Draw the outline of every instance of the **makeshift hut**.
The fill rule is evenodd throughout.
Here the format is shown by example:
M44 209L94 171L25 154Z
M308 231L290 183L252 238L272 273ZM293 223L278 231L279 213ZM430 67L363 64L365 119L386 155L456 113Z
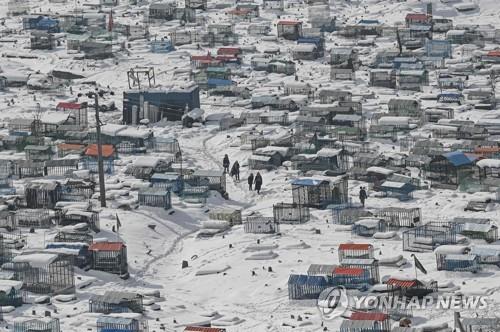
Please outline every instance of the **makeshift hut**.
M373 332L390 332L390 319L389 315L383 313L371 312L353 312L348 320L343 320L340 327L340 332L356 332L360 331Z
M193 187L198 187L205 186L212 190L218 191L221 195L226 196L226 174L221 170L196 170L190 175L185 177L184 179L186 183Z
M472 175L473 171L473 166L476 156L459 151L455 151L436 156L430 161L425 170L425 175L428 180L430 180L433 186L441 186L455 188L463 181Z
M211 210L209 213L209 218L213 220L223 220L228 222L232 226L240 224L242 224L242 212L240 209L224 208L219 208L217 209Z
M302 35L302 22L300 21L288 20L281 20L277 22L277 34L278 38L283 38L289 40L298 40Z
M372 237L375 233L380 232L385 232L385 222L383 219L373 218L367 217L369 218L362 218L357 221L353 224L352 230L353 234L360 236L367 237Z
M438 287L436 281L425 282L415 279L407 279L389 278L386 283L392 296L399 296L401 297L406 296L407 298L416 297L421 298L426 296L432 293L437 292Z
M294 203L278 203L273 205L273 209L274 221L281 224L301 224L309 221L310 217L309 207L302 206Z
M356 205L349 203L347 204L331 205L326 208L332 209L332 221L334 224L345 225L352 225L361 218L368 217L372 216L372 213L366 210L360 205Z
M183 181L181 175L177 173L173 172L167 172L163 173L155 173L149 178L153 188L162 188L167 189L175 193L181 193L183 188Z
M323 209L332 204L340 204L348 202L348 190L347 177L340 176L335 178L315 179L317 178L300 178L292 181L292 189L293 203L313 208Z
M92 254L92 261L91 268L93 269L120 275L122 277L128 277L127 248L125 244L121 242L94 242L89 248L89 250Z
M336 266L332 272L332 282L336 285L340 285L348 289L352 288L363 289L367 288L372 282L371 277L370 279L369 271L362 268L352 267Z
M343 258L340 262L342 267L356 268L360 268L368 272L368 277L363 281L372 285L380 282L379 264L378 260L371 258L366 259L362 258Z
M279 223L274 221L274 217L262 217L257 216L253 217L248 217L244 225L244 230L246 233L263 234L268 234L279 233Z
M53 181L49 182L34 182L34 181L26 184L24 189L26 202L26 207L31 209L46 208L50 209L54 208L56 203L60 200L61 192L61 185L57 182Z
M97 144L90 144L85 150L84 154L85 156L82 160L83 169L88 170L93 173L98 173L98 149ZM108 145L102 144L102 153L104 169L104 172L111 175L114 171L114 161L116 154L115 149L112 145Z
M53 216L50 210L46 209L22 209L15 211L14 220L15 218L15 224L20 227L41 228L49 228L53 226Z
M322 291L329 287L334 286L327 278L322 276L317 276L301 275L291 274L288 280L288 294L290 300L301 300L312 299L317 300Z
M107 291L102 295L94 295L89 300L89 312L109 314L112 313L125 313L129 312L140 313L144 312L143 300L143 296L139 294L135 293L120 291Z
M21 307L25 300L25 292L26 291L22 290L23 282L14 280L0 280L0 306L6 306Z
M172 207L171 200L171 194L169 189L160 188L156 188L144 188L139 190L138 196L139 204L144 206L159 207L163 208L167 210Z
M60 210L56 210L57 221L60 226L65 226L85 224L89 227L88 228L96 232L100 232L99 217L99 212L95 211L73 208L70 206L67 208L64 207Z
M453 244L457 244L457 231L456 227L448 223L440 223L432 222L404 231L403 234L403 251L411 251L420 252L431 251L440 245Z
M385 220L387 230L398 230L401 228L411 228L416 227L422 224L421 208L408 208L390 207L378 210L374 213L377 217Z
M115 317L111 316L100 316L97 320L97 332L119 331L128 332L148 332L148 327L147 320L146 320L140 316L134 317L125 317L119 316Z
M33 50L53 50L56 46L56 39L54 35L54 34L44 31L32 31L30 34L30 48Z
M48 253L61 254L69 255L71 258L74 265L75 266L83 269L88 267L90 263L90 255L88 251L89 244L76 242L71 243L57 242L50 242L46 244L44 252Z
M14 275L15 279L23 282L23 288L33 293L50 294L63 294L74 293L75 289L74 276L74 267L70 256L66 255L47 253L35 253L20 254L12 259Z
M373 245L369 244L353 243L343 243L339 245L338 251L339 261L342 265L343 259L374 259L374 249Z
M465 223L461 228L459 233L472 239L482 239L488 242L494 242L498 240L498 228L496 225L486 224L469 223Z
M60 327L59 319L57 318L46 317L42 318L37 318L17 317L14 321L13 331L18 332L30 332L34 331L53 332L61 332Z

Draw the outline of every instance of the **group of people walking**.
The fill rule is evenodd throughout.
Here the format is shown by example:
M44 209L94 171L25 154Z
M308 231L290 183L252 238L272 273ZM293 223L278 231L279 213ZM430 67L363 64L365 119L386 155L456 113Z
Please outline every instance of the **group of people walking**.
M223 159L223 165L224 173L229 173L231 177L235 178L236 181L240 181L240 166L237 160L234 162L230 171L230 162L229 158L226 153ZM248 176L247 181L249 186L249 190L252 191L254 188L258 195L259 194L262 186L263 181L260 172L257 172L256 176L252 173Z

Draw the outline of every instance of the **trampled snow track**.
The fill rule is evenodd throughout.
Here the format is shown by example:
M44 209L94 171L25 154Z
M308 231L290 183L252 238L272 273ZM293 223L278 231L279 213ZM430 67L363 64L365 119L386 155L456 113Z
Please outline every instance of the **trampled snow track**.
M198 229L194 229L189 231L185 233L180 233L172 228L172 227L159 218L139 211L133 211L136 213L153 220L157 222L162 225L168 229L173 233L177 235L173 243L169 246L165 252L151 259L145 266L143 270L138 272L136 276L140 278L144 277L149 270L151 265L162 259L166 258L176 247L179 242L184 238L198 231Z

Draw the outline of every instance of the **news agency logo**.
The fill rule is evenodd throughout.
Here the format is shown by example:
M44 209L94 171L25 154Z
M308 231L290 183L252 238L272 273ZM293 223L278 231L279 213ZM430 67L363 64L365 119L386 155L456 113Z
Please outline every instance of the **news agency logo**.
M345 313L349 306L349 299L346 290L343 286L339 286L335 287L330 287L322 291L319 296L317 302L317 306L319 310L321 316L323 320L332 320L341 316Z

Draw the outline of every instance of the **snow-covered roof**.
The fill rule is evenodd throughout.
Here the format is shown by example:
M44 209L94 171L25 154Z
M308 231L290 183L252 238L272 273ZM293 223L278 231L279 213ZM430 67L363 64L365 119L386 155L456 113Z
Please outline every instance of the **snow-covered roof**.
M410 117L404 117L388 116L384 116L379 119L378 122L379 125L408 125L410 121Z
M441 255L448 254L463 254L468 248L467 246L453 245L442 245L438 247L434 250L435 255L436 254L443 254Z
M64 123L68 120L69 114L65 112L46 112L42 114L41 118L41 122L46 124L50 124L59 125Z
M23 284L23 282L22 281L10 280L0 280L0 292L9 293L10 293L13 288L16 290L20 290L22 288Z
M384 175L390 175L396 172L393 171L393 170L377 166L372 166L366 169L367 173L368 172L376 173Z
M133 165L133 166L138 167L148 167L155 168L163 159L159 157L147 156L139 156L134 160Z
M340 154L342 151L341 149L323 148L322 149L318 151L316 155L319 157L329 158L330 157L334 157Z
M482 159L476 163L477 166L481 168L500 168L500 160L498 159Z
M380 222L380 219L372 218L363 218L355 222L355 225L359 225L370 229L377 228Z
M311 43L304 43L296 45L295 46L293 49L293 52L312 52L316 49L316 45L315 45Z
M119 132L127 128L127 126L126 125L112 124L106 124L102 126L101 127L101 133L105 135L112 136L117 136Z
M40 253L31 253L33 254L19 255L17 256L12 259L12 262L17 263L26 263L30 264L31 267L38 268L42 268L47 266L53 262L58 258L58 254Z

